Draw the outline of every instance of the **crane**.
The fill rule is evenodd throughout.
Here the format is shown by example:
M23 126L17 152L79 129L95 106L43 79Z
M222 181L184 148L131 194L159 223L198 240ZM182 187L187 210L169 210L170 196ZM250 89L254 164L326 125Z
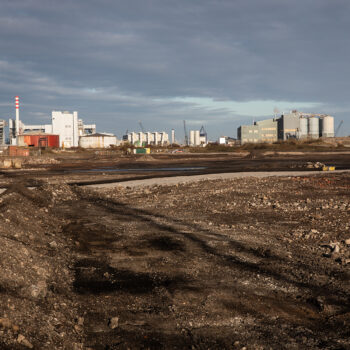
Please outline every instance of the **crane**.
M183 120L184 129L185 141L185 145L188 146L188 136L186 126L186 122L187 121Z
M334 134L334 137L337 137L337 135L343 123L343 120L341 120Z
M145 130L142 123L141 122L140 120L139 123L139 124L142 132L145 133Z

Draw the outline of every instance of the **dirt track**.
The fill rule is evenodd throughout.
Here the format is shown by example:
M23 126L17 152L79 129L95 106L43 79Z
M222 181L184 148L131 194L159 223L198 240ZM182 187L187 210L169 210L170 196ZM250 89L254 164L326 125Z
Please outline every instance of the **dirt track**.
M1 342L5 348L24 349L22 336L38 349L228 349L348 349L350 326L349 280L350 274L350 249L345 241L350 238L349 174L326 173L307 177L250 178L227 180L214 180L168 186L155 186L147 188L108 188L95 191L64 185L45 185L29 192L19 182L1 196L1 213L0 249L3 266L0 276L2 318L11 323L0 326Z

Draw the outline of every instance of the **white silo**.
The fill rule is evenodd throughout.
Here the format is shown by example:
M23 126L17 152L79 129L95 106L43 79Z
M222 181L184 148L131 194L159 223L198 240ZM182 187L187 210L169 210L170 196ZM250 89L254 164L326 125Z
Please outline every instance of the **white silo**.
M310 117L308 121L309 121L309 137L312 138L316 139L319 138L319 118L315 117Z
M300 123L299 138L307 138L308 134L308 119L304 117L302 117L299 119Z
M190 145L193 146L195 145L195 132L194 130L190 130Z
M325 117L321 118L322 122L320 123L322 127L321 128L320 133L322 137L334 137L334 117L330 116L323 116Z
M200 144L200 132L201 131L197 130L195 132L195 146L199 146Z

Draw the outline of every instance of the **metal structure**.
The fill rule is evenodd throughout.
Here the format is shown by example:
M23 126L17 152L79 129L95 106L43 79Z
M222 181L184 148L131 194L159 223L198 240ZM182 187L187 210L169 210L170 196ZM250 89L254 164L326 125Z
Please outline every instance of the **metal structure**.
M304 117L302 117L301 116L300 121L299 138L307 138L308 134L308 119Z
M189 143L187 130L186 126L186 122L187 121L183 120L184 130L185 144L187 147Z
M16 116L16 126L15 124L16 132L16 137L18 136L20 132L19 127L19 96L16 96L15 99Z
M341 120L340 123L339 123L337 128L334 134L334 137L337 137L339 131L343 123L343 120Z
M310 138L316 139L319 138L319 118L313 116L308 118L309 124L309 134Z
M139 124L142 132L145 133L145 130L142 123L141 122L140 120L139 123Z
M0 120L0 145L4 145L5 143L5 131L6 121L4 120Z
M334 117L330 116L320 117L320 136L323 137L334 137Z

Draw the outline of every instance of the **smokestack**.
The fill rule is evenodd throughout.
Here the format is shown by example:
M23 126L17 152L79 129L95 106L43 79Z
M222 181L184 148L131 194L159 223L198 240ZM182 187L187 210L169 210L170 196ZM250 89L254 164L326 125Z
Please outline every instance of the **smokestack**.
M17 95L15 98L16 117L16 138L19 134L19 98Z

